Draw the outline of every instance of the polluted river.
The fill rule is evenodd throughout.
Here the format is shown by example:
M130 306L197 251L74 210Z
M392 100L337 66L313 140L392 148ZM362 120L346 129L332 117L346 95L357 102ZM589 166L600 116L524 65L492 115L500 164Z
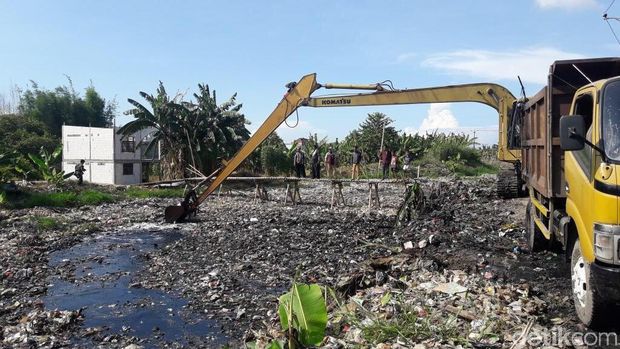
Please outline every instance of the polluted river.
M254 188L238 188L209 199L193 221L181 224L163 224L163 208L178 201L170 199L145 199L66 209L41 208L0 211L0 279L0 343L6 347L205 348L242 347L244 342L279 336L278 297L289 289L294 280L323 285L333 289L340 302L329 305L329 322L323 346L331 348L362 347L405 348L420 345L427 347L510 347L527 327L529 335L541 334L557 325L569 331L582 330L573 313L567 268L561 262L565 256L551 252L529 255L522 223L526 200L499 200L491 176L468 180L425 181L422 186L429 195L425 208L407 222L396 223L396 211L402 200L403 185L381 185L381 207L368 208L368 185L352 184L343 188L347 205L330 208L331 190L328 185L309 183L301 186L302 205L283 204L284 188L270 188L270 201L254 202ZM445 328L432 327L403 340L373 333L371 317L390 318L397 304L406 304L417 317L450 324ZM52 217L60 223L50 228L40 228L36 217ZM366 312L360 312L348 304L362 304Z

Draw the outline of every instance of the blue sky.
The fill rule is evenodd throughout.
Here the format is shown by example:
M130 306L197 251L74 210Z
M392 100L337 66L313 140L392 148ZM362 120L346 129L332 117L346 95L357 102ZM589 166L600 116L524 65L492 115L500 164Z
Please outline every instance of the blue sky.
M138 98L138 91L154 92L160 79L170 93L194 91L198 83L209 83L222 100L236 92L253 129L257 128L281 98L287 82L296 81L304 74L317 72L319 82L370 83L391 79L398 89L472 82L497 82L507 87L516 95L520 91L515 77L520 74L525 81L527 94L535 94L543 85L549 65L556 59L619 55L620 48L601 16L611 1L583 0L457 1L198 1L0 1L0 29L3 39L0 48L0 93L7 100L12 85L26 86L31 79L48 89L66 83L65 74L71 77L78 91L92 83L103 97L119 101L118 125L130 120L121 113L128 109L127 98ZM280 128L279 133L288 141L311 132L334 139L343 137L360 123L369 112L380 111L389 115L398 129L411 132L439 127L468 131L479 129L480 142L491 143L496 140L497 114L488 107L472 104L443 105L399 106L318 110L307 108L300 111L301 124L295 129ZM608 13L620 16L619 2ZM612 26L620 34L620 21Z

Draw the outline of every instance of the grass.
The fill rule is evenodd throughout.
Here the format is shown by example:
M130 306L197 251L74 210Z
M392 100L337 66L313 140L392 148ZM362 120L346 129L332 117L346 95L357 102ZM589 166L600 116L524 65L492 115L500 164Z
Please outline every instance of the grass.
M29 208L38 206L51 207L72 207L88 205L98 205L103 203L116 201L116 197L109 193L90 189L79 192L71 192L67 191L63 192L25 192L8 200L5 204L12 208Z
M51 217L46 217L40 216L42 217L36 217L35 220L37 226L39 230L51 230L59 227L60 226L60 222L56 219Z
M445 318L438 314L432 314L425 317L419 317L417 311L410 305L398 299L396 309L398 309L392 317L386 318L377 314L362 310L362 314L369 316L372 321L360 321L356 314L348 314L353 316L352 322L356 324L361 330L362 335L367 342L375 344L389 342L394 342L398 339L407 341L411 343L419 342L431 338L445 342L466 343L466 339L462 335L454 317Z
M176 188L154 189L150 189L138 187L130 187L124 193L126 197L131 198L178 198L183 197L184 192L183 188Z
M10 208L54 207L75 207L91 205L97 205L127 199L164 198L179 198L183 197L183 188L151 189L136 187L129 188L125 191L114 191L110 192L108 188L91 186L90 188L79 188L69 187L59 192L50 192L26 191L16 194L6 194L0 191L0 205Z

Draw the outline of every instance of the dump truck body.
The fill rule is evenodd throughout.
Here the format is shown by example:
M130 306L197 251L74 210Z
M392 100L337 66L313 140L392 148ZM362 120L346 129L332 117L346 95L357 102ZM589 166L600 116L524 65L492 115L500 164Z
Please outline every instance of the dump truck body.
M619 222L620 172L620 59L616 58L558 61L551 66L547 86L524 103L521 119L522 171L530 196L526 217L530 249L534 250L561 245L570 259L574 302L577 314L583 323L594 328L609 326L615 319L614 312L620 309L620 227Z

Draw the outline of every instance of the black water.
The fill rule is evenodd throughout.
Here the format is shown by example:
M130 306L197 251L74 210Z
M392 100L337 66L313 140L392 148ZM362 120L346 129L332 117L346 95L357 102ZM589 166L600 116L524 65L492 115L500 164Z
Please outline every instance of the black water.
M146 261L144 255L157 248L162 248L181 237L180 233L173 230L146 229L137 227L125 230L105 233L89 239L68 249L55 252L50 256L49 266L57 269L60 275L52 278L44 302L47 309L75 310L83 308L84 320L82 327L96 327L105 328L105 334L123 333L132 336L148 339L149 344L161 340L186 344L199 337L204 341L207 337L212 344L225 342L225 338L218 335L218 325L212 320L206 319L200 314L192 313L187 307L187 301L176 295L157 290L143 288L132 279L145 267Z

